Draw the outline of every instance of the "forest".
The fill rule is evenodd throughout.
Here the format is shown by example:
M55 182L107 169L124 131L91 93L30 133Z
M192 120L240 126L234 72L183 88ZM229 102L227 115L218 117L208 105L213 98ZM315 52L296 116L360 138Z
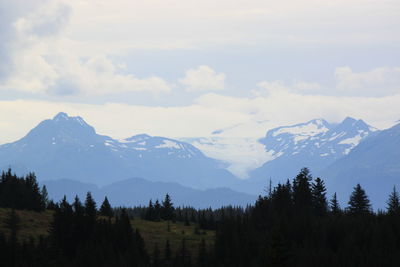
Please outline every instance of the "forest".
M296 177L274 187L270 186L264 196L260 196L254 204L246 207L222 207L218 209L195 209L191 207L173 207L173 197L167 194L163 200L149 200L148 206L128 207L112 207L106 197L99 207L89 191L84 202L77 197L70 204L65 197L57 202L48 199L46 187L40 188L33 173L29 174L25 177L18 177L9 170L1 174L0 189L0 208L4 208L8 211L3 221L7 231L0 232L0 245L1 261L3 266L400 266L400 204L399 195L395 187L387 197L387 210L377 211L372 210L368 196L359 183L355 186L345 207L340 206L335 193L329 200L324 182L321 178L313 178L307 168L303 168ZM167 222L167 231L176 224L192 225L200 239L195 250L187 248L188 240L182 239L178 249L172 249L169 239L162 243L155 243L150 247L145 242L140 229L132 226L134 220L142 220L149 223ZM47 234L22 240L18 234L21 228L18 210L29 210L38 214L51 213L52 218ZM206 230L216 232L212 243L207 245L202 235Z

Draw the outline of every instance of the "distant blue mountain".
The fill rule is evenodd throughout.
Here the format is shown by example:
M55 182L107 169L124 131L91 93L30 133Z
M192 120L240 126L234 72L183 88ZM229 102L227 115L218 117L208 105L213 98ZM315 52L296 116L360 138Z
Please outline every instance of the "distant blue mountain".
M347 203L350 194L354 186L359 182L364 188L374 204L375 208L384 208L389 194L395 185L400 191L400 123L391 128L380 132L362 142L347 155L336 161L319 172L318 174L325 179L329 190L338 192L338 197L343 203Z
M49 180L68 179L100 185L104 185L134 177L141 177L152 181L177 182L183 185L198 188L209 188L228 185L236 179L233 175L221 167L218 161L208 158L198 149L187 143L163 137L154 137L144 134L138 135L122 140L117 140L110 137L96 134L95 130L80 117L71 117L64 113L60 113L52 119L43 121L23 138L13 143L5 144L0 146L0 168L4 169L10 167L20 173L24 173L28 171L34 171L40 180Z
M162 200L168 192L171 196L175 206L191 206L197 208L209 208L207 207L217 208L228 205L243 206L254 203L256 199L255 196L243 193L239 193L226 188L220 188L201 190L186 187L175 183L157 182L153 182L138 178L133 178L101 187L91 184L68 180L60 180L44 181L49 193L49 197L56 201L60 200L65 194L71 202L76 194L83 200L89 190L99 205L103 200L106 195L113 206L129 206L148 205L150 198L154 201L157 199Z
M260 139L266 150L273 155L273 159L250 173L250 179L246 180L235 185L233 188L246 192L250 192L254 194L262 192L268 184L270 179L275 183L294 178L301 168L308 167L313 173L317 173L337 160L346 155L362 141L368 137L377 133L376 129L368 125L361 120L356 120L352 118L347 118L339 124L331 124L322 119L317 119L304 123L288 126L279 127L269 130L264 138Z

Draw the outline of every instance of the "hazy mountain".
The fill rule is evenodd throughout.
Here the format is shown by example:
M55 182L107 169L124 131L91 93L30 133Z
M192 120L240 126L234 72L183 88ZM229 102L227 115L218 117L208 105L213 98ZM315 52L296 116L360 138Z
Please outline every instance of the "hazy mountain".
M43 121L23 138L13 143L0 145L0 167L5 168L10 166L18 172L35 171L40 180L69 179L102 185L134 177L141 177L155 181L179 182L183 185L199 188L204 188L229 185L235 179L233 175L221 167L219 162L207 157L198 149L187 143L163 137L154 137L144 134L138 135L122 140L117 140L110 137L96 134L95 130L80 117L70 117L64 113L60 113L52 119Z
M338 192L338 197L347 203L348 197L353 188L357 183L361 184L370 196L376 207L384 208L389 194L393 189L394 184L400 191L400 123L391 128L380 132L378 134L368 138L357 146L347 155L336 161L318 173L325 178L328 187Z
M321 170L347 154L363 140L375 133L376 129L368 125L361 120L356 120L352 118L347 118L339 124L331 124L322 119L317 119L304 123L288 126L284 126L272 129L268 131L265 137L259 140L265 147L266 151L272 155L272 159L250 173L251 178L238 184L233 188L241 189L247 192L257 193L262 191L268 183L269 178L274 182L283 181L289 178L292 179L299 171L303 167L309 167L313 173L317 173Z
M83 200L89 190L100 205L106 195L113 206L123 205L124 206L147 205L150 199L156 200L157 199L162 200L168 192L173 200L174 206L192 206L198 208L207 208L209 207L216 208L229 205L238 205L243 206L252 203L256 200L255 196L243 193L239 193L226 188L220 188L201 190L186 187L176 183L157 182L153 182L138 178L133 178L101 187L91 184L68 180L63 180L43 181L49 192L49 197L56 201L60 200L65 195L72 201L76 194Z

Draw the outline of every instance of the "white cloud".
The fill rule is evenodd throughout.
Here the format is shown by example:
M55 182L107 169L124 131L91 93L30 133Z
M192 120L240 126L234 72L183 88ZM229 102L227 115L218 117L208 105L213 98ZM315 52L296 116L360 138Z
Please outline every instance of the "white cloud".
M190 69L185 72L185 77L178 81L184 86L186 90L191 92L200 91L214 91L223 90L225 87L225 80L226 76L222 73L217 73L209 67L204 65L200 65L197 69Z
M30 9L15 13L15 15L8 18L8 34L3 38L7 45L0 45L0 54L7 54L7 61L2 62L0 85L0 90L13 90L42 95L62 95L91 96L113 94L125 92L149 92L155 94L162 92L169 92L173 86L162 78L155 76L140 79L131 74L126 74L122 71L120 66L103 54L83 58L68 49L69 42L61 36L70 16L70 7L60 1L38 1L36 5L30 6Z
M398 32L399 18L398 14L399 6L398 1L388 0L339 0L332 2L309 0L252 0L248 1L240 0L233 1L225 0L214 1L210 0L197 1L193 0L148 1L132 0L99 1L95 0L77 1L70 1L74 9L73 19L68 31L71 36L81 39L85 44L86 49L89 54L91 49L116 49L120 50L133 49L167 49L208 47L218 45L234 45L249 44L253 45L288 44L294 45L301 44L359 44L384 43L391 44L398 43L400 39Z
M381 67L365 72L356 73L349 67L338 67L335 72L335 76L337 80L337 90L341 93L347 95L372 96L380 96L396 94L400 93L400 67Z
M254 96L268 96L273 94L277 94L281 92L290 92L304 94L314 94L322 92L322 87L319 83L308 82L296 80L290 85L285 84L285 82L280 80L274 81L262 81L257 84L257 88L251 91Z

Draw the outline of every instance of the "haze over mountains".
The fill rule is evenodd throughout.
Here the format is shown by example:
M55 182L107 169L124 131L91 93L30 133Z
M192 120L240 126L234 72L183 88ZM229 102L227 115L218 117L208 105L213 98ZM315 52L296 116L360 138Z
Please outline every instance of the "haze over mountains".
M190 144L163 137L154 137L143 134L133 136L123 140L117 140L110 137L96 134L95 130L80 117L70 117L64 113L60 113L51 120L45 120L32 130L24 137L16 142L0 146L0 166L5 167L11 165L14 169L24 171L35 171L41 180L70 179L102 185L134 177L144 177L148 180L156 181L177 182L197 188L205 188L226 185L236 179L232 174L219 166L219 162L207 157L199 150Z
M320 175L327 183L330 193L337 191L342 201L346 201L350 190L357 183L365 184L373 200L380 201L388 195L389 189L400 180L400 131L399 125L384 131L379 131L361 120L349 118L338 124L332 124L322 119L317 119L304 123L271 129L260 140L218 137L183 138L179 141L174 139L140 134L121 140L97 134L94 128L89 125L80 117L71 117L64 113L60 113L52 119L43 121L20 140L0 146L0 168L4 169L9 167L21 174L31 171L35 172L41 182L47 184L55 200L65 194L70 197L90 190L100 199L107 194L115 204L144 204L151 198L160 198L166 193L174 195L178 203L199 207L229 205L244 205L253 201L256 195L262 193L271 179L274 184L293 178L303 166L310 168L314 176ZM243 166L247 166L246 173L248 179L239 179L230 172L240 161L234 162L240 154L243 158ZM230 151L236 154L232 157Z

